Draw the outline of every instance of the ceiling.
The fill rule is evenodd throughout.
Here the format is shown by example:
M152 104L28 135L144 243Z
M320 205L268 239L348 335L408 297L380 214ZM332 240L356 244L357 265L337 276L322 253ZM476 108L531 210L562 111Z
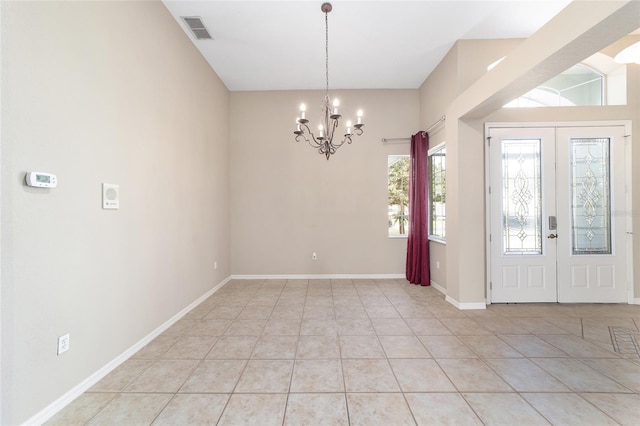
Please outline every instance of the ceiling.
M458 39L528 38L570 2L569 0L433 1L362 1L332 0L333 11L329 13L329 76L331 89L414 89L419 87ZM230 91L325 89L325 29L324 14L320 9L323 0L271 1L163 0L164 4ZM214 40L196 40L183 22L180 16L199 16Z

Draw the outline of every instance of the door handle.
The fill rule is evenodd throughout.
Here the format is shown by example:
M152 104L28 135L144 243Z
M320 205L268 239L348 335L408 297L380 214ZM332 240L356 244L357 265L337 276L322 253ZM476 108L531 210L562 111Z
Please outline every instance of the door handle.
M552 239L554 239L558 237L558 235L556 234L549 234L547 237L547 238Z

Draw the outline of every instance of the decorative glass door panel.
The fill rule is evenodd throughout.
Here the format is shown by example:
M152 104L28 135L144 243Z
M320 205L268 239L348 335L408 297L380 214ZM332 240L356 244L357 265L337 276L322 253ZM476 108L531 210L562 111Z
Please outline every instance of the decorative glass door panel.
M526 140L510 139L502 139L502 157L503 183L504 187L502 192L503 220L503 254L542 254L541 164L541 139Z
M571 223L572 255L611 254L611 243L610 174L610 138L572 138L568 141L570 146L571 182Z

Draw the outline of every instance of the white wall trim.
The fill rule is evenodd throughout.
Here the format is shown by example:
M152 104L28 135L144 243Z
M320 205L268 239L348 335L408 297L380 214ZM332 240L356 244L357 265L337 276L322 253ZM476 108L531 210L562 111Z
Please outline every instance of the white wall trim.
M484 196L485 206L485 284L486 304L492 304L491 279L492 258L491 255L491 220L492 216L490 193L491 173L490 150L490 131L492 123L485 123L483 138L485 156L484 160L485 192Z
M451 297L447 295L444 299L460 310L482 310L486 309L486 302L461 303Z
M430 282L431 286L446 296L447 294L446 288L445 288L439 284L435 281L434 280L430 280Z
M403 273L398 274L300 274L278 275L232 275L230 278L240 280L249 280L272 279L405 279L406 275Z
M625 166L626 170L625 182L626 186L626 210L630 212L633 210L633 162L632 151L633 147L632 124L631 120L627 120L625 124L624 142L625 146L625 156L626 162ZM632 304L638 304L638 300L635 296L634 274L633 231L633 214L628 214L626 222L626 237L627 235L626 248L628 257L627 262L628 301Z
M632 299L631 304L640 305L640 298L634 298L636 299Z
M134 354L162 333L218 290L230 281L233 277L229 276L224 280L186 307L150 333L104 366L92 374L52 403L26 421L23 425L41 425L60 411L83 393L90 388L132 356Z

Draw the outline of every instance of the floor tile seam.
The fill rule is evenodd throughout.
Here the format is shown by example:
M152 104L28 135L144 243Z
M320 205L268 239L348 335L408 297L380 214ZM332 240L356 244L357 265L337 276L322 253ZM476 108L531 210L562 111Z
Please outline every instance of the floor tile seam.
M151 358L137 357L136 356L137 353L142 351L145 348L150 345L154 343L159 336L155 338L142 348L135 353L129 358L127 359L150 359L155 361L161 359L161 357L177 344L178 342L183 336L174 336L172 337L177 337L177 340L163 351L156 356Z
M242 369L235 383L231 392L232 393L234 393L243 376L246 371L249 364L250 359L242 359L242 361L245 361ZM256 342L252 351L255 349L255 345L257 345L257 340L256 338ZM225 404L225 408L226 410L226 406ZM222 413L224 413L224 409L223 411ZM222 414L221 415L222 418Z
M633 390L609 376L588 365L579 358L571 357L570 359L578 361L582 365L588 369L591 370L597 374L605 377L612 381L616 384L624 388L630 391L624 393L638 393ZM567 387L575 392L580 392L593 393L587 391L583 391L576 389L572 386L570 384L566 383L551 372L535 361L535 360L539 358L531 358L530 360L536 365L548 374L561 383ZM543 359L552 359L565 360L568 358L540 358ZM600 390L599 392L592 392L594 393L602 393ZM608 393L610 392L603 392Z
M443 321L439 318L438 319L441 323L450 333L458 338L458 340L460 340L459 336L461 336L458 334L449 326Z
M83 424L87 425L109 406L116 399L122 394L117 392L117 396L114 397L109 400L109 402L99 409L92 416L85 420ZM164 406L163 409L165 408ZM154 420L155 422L155 417Z
M581 392L577 394L588 403L595 407L597 409L602 412L610 418L611 418L616 422L620 424L624 424L623 423L618 421L618 420L608 413L601 409L596 405L592 403L589 399L585 398L582 394L588 394L591 392ZM620 394L623 395L629 395L627 394ZM598 392L592 392L595 393L600 393ZM610 394L612 393L607 393ZM619 393L614 393L617 394Z
M554 425L554 423L542 413L531 403L523 396L519 393L517 393L517 394L521 401L522 401L530 407L533 411L539 415L545 420L547 421L549 425ZM480 418L481 418L477 413L475 414ZM463 395L462 395L465 400L466 400L465 396ZM469 405L471 405L470 402Z
M400 392L408 410L411 415L411 417L413 420L415 425L417 425L419 424L411 407L408 400L407 399L406 394L401 388L401 392Z
M639 393L639 391L632 389L628 386L624 384L619 382L616 378L612 377L612 375L608 374L606 370L601 368L589 366L584 360L595 359L597 358L591 358L579 357L581 358L575 358L583 364L600 374L603 375L623 387L630 390L633 393ZM618 360L618 358L598 358L596 359L607 359ZM592 392L587 392L590 393ZM598 393L600 392L595 392ZM640 372L640 368L639 369Z
M157 390L159 391L135 391L131 392L127 391L117 392L117 394L122 396L127 395L127 396L134 395L175 395L180 393L182 392L174 391L161 391Z
M496 335L496 337L504 343L515 349L517 352L522 354L525 358L529 358L530 356L514 347L514 346L504 339L509 337L510 336L536 336L532 334L525 334L521 335L517 334L509 334L505 335L501 334ZM556 348L558 350L563 353L568 357L571 356L565 352L561 350ZM542 358L546 358L549 356L536 356ZM548 344L550 344L548 342L544 341L542 342Z
M478 359L482 358L480 354L470 346L461 339L460 337L466 336L468 335L463 335L455 334L452 330L452 335L455 336L458 341L476 356L475 358L469 358L472 359ZM477 335L478 336L484 336L482 335ZM476 335L472 335L472 336L476 336Z
M344 369L344 365L342 361L342 348L340 344L338 342L338 346L340 358L340 369L342 377L342 384L344 391L344 398L345 406L347 417L347 422L350 426L351 422L348 400L347 399L347 390L345 374Z
M508 393L519 392L509 383L488 364L485 359L479 358L456 358L457 360L462 359L469 359L478 360L494 374L505 384L512 390L510 391L499 391L499 393ZM447 360L453 358L434 358L439 367L447 377L449 380L458 391L463 392L459 388L451 378L444 368L440 364L439 360Z
M613 342L609 342L609 344L607 344L607 347L602 347L603 343L595 340L588 339L584 339L584 341L591 344L595 346L599 349L606 352L609 356L609 353L612 358L623 358L623 354L620 353L616 351ZM599 358L602 356L594 356L591 358Z
M162 361L197 361L198 366L200 362L199 360L190 359L168 360L158 358L153 360L149 365L149 366L142 371L119 392L124 393L134 393L136 392L131 392L127 390L131 387L136 380L142 376L144 372L148 371L152 366ZM195 370L194 368L187 376L187 379ZM185 383L183 383L178 389ZM156 375L153 376L156 377Z
M576 358L576 357L552 342L546 339L545 340L545 336L559 336L559 334L550 334L552 335L547 334L543 334L541 335L536 335L537 337L541 339L546 343L565 353L570 357L572 358ZM620 356L614 353L611 354L616 356L614 357L621 358ZM587 342L585 339L585 342L590 343L592 342ZM571 335L573 334L568 334Z
M573 392L570 394L573 394L594 408L601 413L606 417L610 419L615 423L621 424L618 421L585 398L578 392ZM530 405L542 416L552 425L554 424L551 420L547 418L544 414L537 410L535 406L527 400L526 396L520 395L520 397L526 401ZM539 394L544 392L523 392L523 394ZM548 394L556 394L561 392L548 392Z
M202 363L203 360L195 360L190 359L184 361L198 361L191 369L191 370L186 376L180 385L178 386L176 391L158 392L148 392L151 393L171 393L175 394L179 392L179 391L185 384L189 379L197 370ZM128 386L122 390L122 393L137 393L135 392L131 392L127 391L127 387L128 388L133 384L133 382L128 385Z
M403 392L402 386L401 385L394 370L388 357L384 358L389 369L389 370L393 376L397 387L399 391L399 392ZM382 348L386 355L386 351L384 351L384 347Z
M492 372L503 382L513 390L513 392L518 392L513 385L512 385L496 370L495 370L487 360L490 359L515 359L513 358L482 358L482 357L478 359ZM523 359L521 358L516 358L519 359Z
M384 346L380 340L380 336L378 335L374 325L372 319L366 309L364 310L369 318L369 321L374 331L376 339L380 348L382 349L382 353L386 356L384 357L387 361L388 366L389 364L389 369L391 366L388 360L388 356L387 352L384 347ZM398 381L394 373L394 379L395 379L399 389L400 389L400 386Z
M462 393L463 392L456 391L458 392L450 392L453 394L459 395L467 406L475 416L475 417L478 421L484 425L485 423L473 407L467 400ZM441 393L443 392L439 392L437 393Z
M422 348L426 351L430 358L434 358L432 354L422 341L417 335L414 334L409 336L408 337L414 337ZM388 353L387 352L382 344L382 342L380 342L380 343L387 358L396 359L407 359L405 358L389 357ZM383 336L378 335L378 340L380 340L380 337L407 337L403 335L399 336L387 336L383 335Z
M222 409L216 422L216 425L219 424L220 420L223 416L225 412L229 405L229 403L231 399L232 394L228 394L228 396L223 408Z
M461 392L457 384L455 383L447 372L438 361L436 358L432 358L438 367L442 372L447 379L452 385L455 390L456 393L461 394Z
M284 426L286 419L287 408L289 403L289 399L291 392L292 385L295 372L295 360L297 357L297 352L299 344L299 336L296 342L296 347L294 355L294 360L291 369L291 373L289 379L288 389L286 395L283 415L282 418L282 423Z
M479 353L471 348L471 350L475 353L481 358L493 359L500 358L506 358L510 359L521 358L526 358L527 356L520 351L518 350L507 342L503 341L497 334L492 334L498 341L504 344L509 348L513 350L516 353L520 355L521 356L511 356L507 357L495 356L497 357L491 356L483 356ZM482 335L471 335L474 336L484 336Z
M154 364L157 359L148 359L149 363L139 372L130 380L119 390L114 392L118 393L122 392L134 382L146 371ZM91 388L95 387L99 382L84 392L97 393L103 393L100 391L91 391ZM112 374L119 367L123 365L121 364L109 374ZM101 381L108 377L106 376L101 379ZM129 360L134 358L128 358L125 362ZM135 359L140 359L139 357Z
M170 398L158 412L153 419L149 424L150 425L152 425L159 417L162 413L176 397L177 393Z

